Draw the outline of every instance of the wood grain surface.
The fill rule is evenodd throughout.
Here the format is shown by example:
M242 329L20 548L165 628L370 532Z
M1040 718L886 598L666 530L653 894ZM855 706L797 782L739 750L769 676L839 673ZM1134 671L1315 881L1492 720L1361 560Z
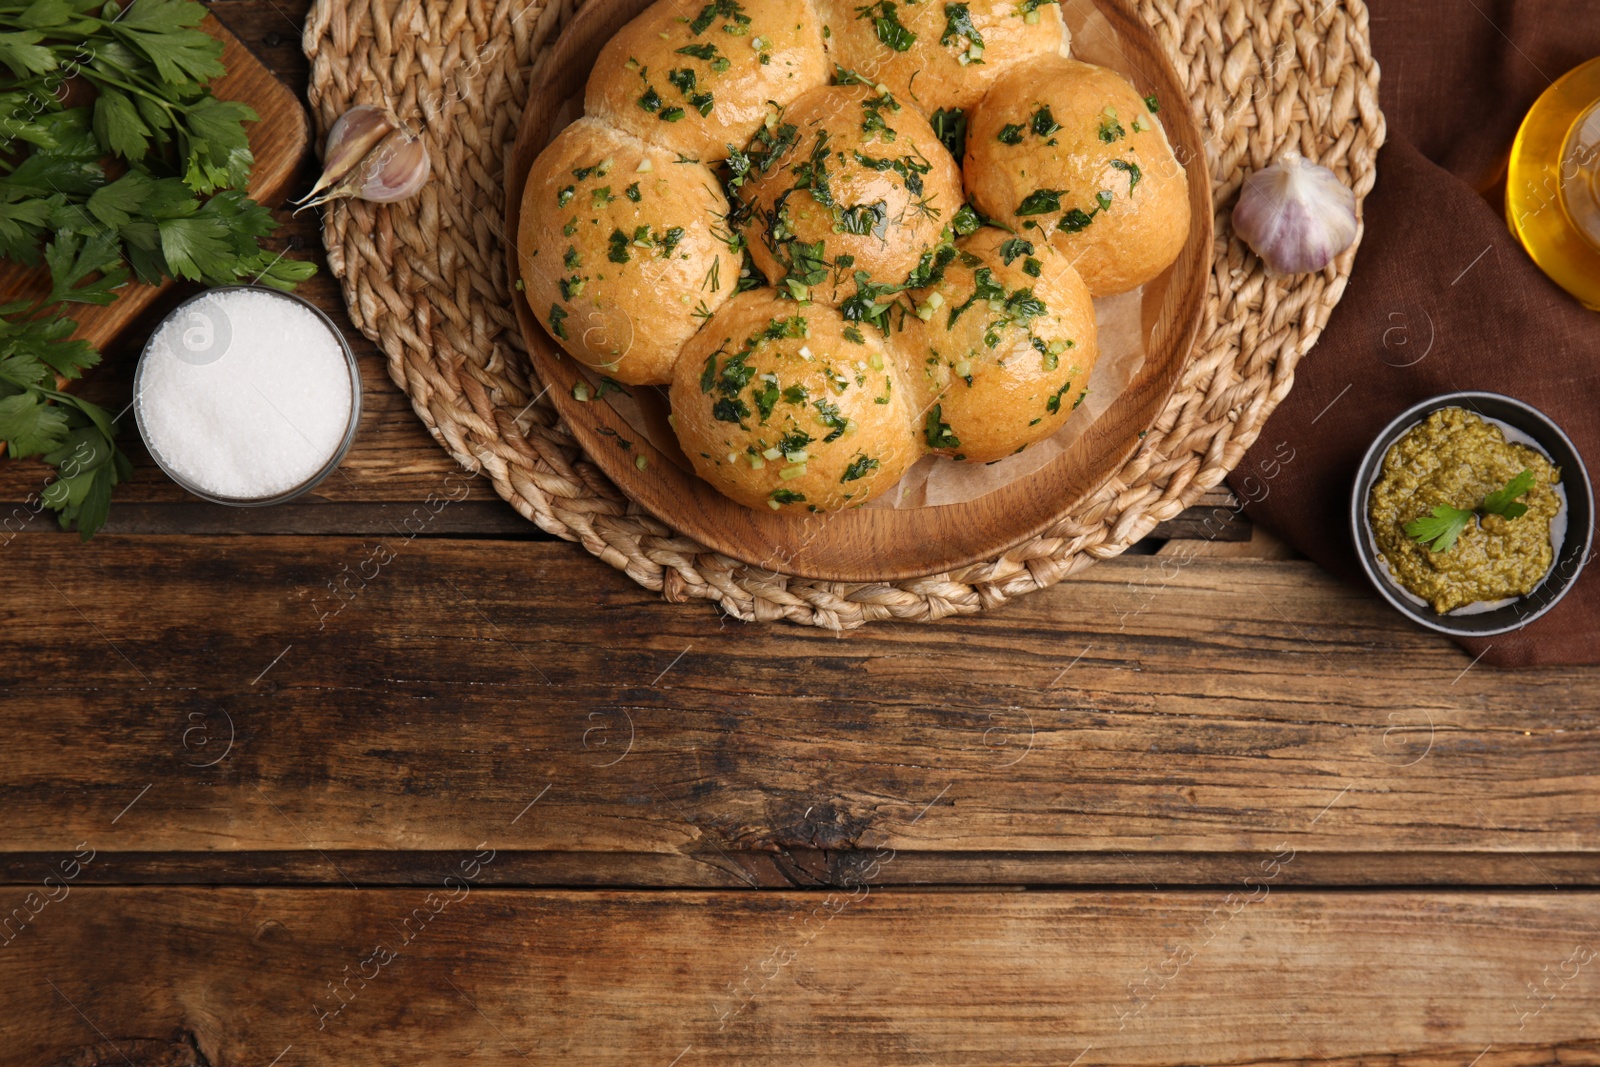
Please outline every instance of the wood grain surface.
M1594 672L1492 672L1407 624L1362 591L1336 585L1311 565L1191 557L1122 558L996 614L928 626L887 626L861 638L733 623L656 600L562 544L407 537L450 509L448 483L383 537L99 537L90 560L71 539L18 536L5 550L26 572L47 575L50 610L5 631L4 662L33 664L8 680L0 756L14 770L0 790L12 847L45 852L118 820L116 851L456 849L537 797L550 818L520 822L501 844L527 850L677 854L726 871L781 862L785 850L894 848L936 852L1257 852L1285 839L1301 850L1367 854L1379 869L1391 852L1588 852L1600 811L1592 752L1600 685Z
M1161 412L1181 376L1203 313L1212 267L1211 184L1198 122L1188 107L1173 107L1162 115L1164 128L1187 171L1192 221L1188 239L1173 266L1146 287L1143 325L1148 337L1146 358L1118 397L1067 450L1047 465L970 502L913 509L857 508L812 516L741 506L698 478L674 441L663 451L631 426L611 402L578 402L570 393L584 373L550 338L523 298L513 301L529 353L563 420L599 468L638 505L711 549L758 568L818 579L859 582L894 581L952 570L993 557L1056 524L1121 471ZM650 0L590 0L563 31L530 98L508 166L506 234L519 233L523 180L545 143L575 116L573 107L603 44ZM1144 93L1179 102L1188 95L1150 27L1122 0L1105 0L1096 5L1107 18L1120 70ZM640 386L631 395L649 420L664 427L669 411L664 391ZM524 269L516 248L507 248L508 275L520 278Z
M185 498L131 442L137 477L119 490L106 531L84 546L37 510L38 464L0 463L0 1066L279 1067L326 1063L931 1064L1313 1064L1460 1067L1600 1063L1597 761L1600 669L1496 672L1399 618L1363 589L1340 585L1248 521L1221 490L1127 554L1002 609L930 625L878 625L848 636L722 619L703 604L667 604L575 546L550 540L445 457L387 378L382 355L351 330L366 380L361 434L339 473L290 507L229 510ZM218 15L288 84L305 83L298 38L306 0L222 0ZM114 411L126 403L137 324L81 388ZM315 219L283 214L282 246L320 257ZM302 291L346 324L336 284L323 273Z
M114 1064L128 1039L160 1039L195 1063L304 1065L351 1061L369 1065L450 1062L629 1064L1038 1064L1309 1063L1467 1066L1600 1063L1593 1008L1600 902L1594 893L1337 893L1278 890L1268 869L1230 889L1163 894L1073 892L937 894L876 889L869 880L837 893L653 893L509 891L477 888L467 873L494 867L497 830L440 867L431 883L401 891L72 888L1 949L8 1009L0 1033L16 1062L57 1063L75 1049Z

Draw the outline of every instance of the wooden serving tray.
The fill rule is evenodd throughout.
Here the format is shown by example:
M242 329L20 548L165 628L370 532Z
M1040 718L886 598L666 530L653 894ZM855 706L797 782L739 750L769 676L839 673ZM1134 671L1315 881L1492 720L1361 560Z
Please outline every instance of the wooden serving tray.
M1187 101L1187 92L1151 30L1126 0L1093 0L1117 36L1120 72L1131 78L1141 94L1155 93L1166 104L1161 115L1176 155L1187 169L1193 229L1176 263L1147 290L1146 317L1150 337L1146 361L1120 396L1065 453L1039 470L984 496L964 503L909 509L862 508L818 515L790 515L738 505L697 477L679 448L663 451L641 436L608 401L579 402L571 396L582 370L546 334L519 293L513 303L532 361L563 419L593 461L629 496L659 520L719 552L758 568L825 581L898 581L957 569L995 556L1039 534L1065 516L1122 470L1162 411L1183 373L1204 308L1212 261L1213 209L1203 139ZM522 277L516 242L525 177L538 153L582 109L573 108L605 42L649 4L651 0L588 0L545 58L542 77L532 87L507 172L507 261L510 278ZM631 390L648 419L666 419L665 394L650 387ZM648 462L643 471L634 462L641 454Z
M221 22L209 14L199 27L222 42L226 74L210 83L213 94L220 99L235 100L254 108L261 120L246 127L255 161L248 188L249 196L268 207L280 204L294 182L310 141L309 118L293 92L273 75ZM67 305L65 312L79 323L74 336L103 349L160 296L179 283L171 280L155 287L132 281L117 291L117 299L107 307L84 304ZM42 268L28 268L8 260L0 260L0 291L9 299L35 300L49 293L49 274Z

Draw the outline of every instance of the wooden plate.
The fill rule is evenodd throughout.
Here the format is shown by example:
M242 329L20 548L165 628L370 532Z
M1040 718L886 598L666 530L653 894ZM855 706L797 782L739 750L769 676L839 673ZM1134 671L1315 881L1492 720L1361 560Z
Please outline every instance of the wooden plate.
M1131 78L1141 94L1155 93L1165 105L1161 116L1177 157L1187 168L1193 224L1179 260L1146 292L1147 359L1127 387L1066 452L1039 470L966 503L909 509L862 508L821 515L790 516L733 503L695 475L681 450L661 451L640 435L608 401L577 402L571 388L584 378L579 367L547 336L520 294L514 303L531 358L561 415L589 456L625 493L658 519L724 554L757 567L813 579L860 582L900 580L948 571L995 556L1049 528L1121 470L1138 446L1141 435L1153 425L1180 378L1202 316L1212 261L1213 209L1200 129L1187 106L1188 94L1150 29L1125 0L1093 0L1115 34L1119 71ZM651 0L587 0L548 55L532 89L507 172L507 234L518 234L523 183L538 152L576 115L587 78L604 43ZM664 390L635 387L632 392L648 419L664 420L668 409ZM509 277L522 276L513 244L506 249Z

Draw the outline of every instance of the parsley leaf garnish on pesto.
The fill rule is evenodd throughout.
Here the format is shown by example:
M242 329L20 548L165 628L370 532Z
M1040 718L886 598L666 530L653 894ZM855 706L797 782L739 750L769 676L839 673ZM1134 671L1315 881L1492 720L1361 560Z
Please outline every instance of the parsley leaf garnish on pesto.
M1479 513L1496 514L1508 520L1515 520L1527 512L1528 506L1515 500L1535 486L1535 476L1531 469L1524 469L1500 489L1486 495L1476 510L1456 508L1448 505L1436 505L1429 514L1404 525L1404 532L1418 543L1428 546L1431 552L1445 553L1451 550L1459 536Z
M1427 545L1432 552L1445 553L1453 547L1459 535L1475 517L1475 511L1455 508L1447 505L1438 505L1433 508L1429 516L1421 517L1403 526L1405 533L1420 544Z
M1513 520L1522 516L1528 509L1527 505L1515 501L1535 486L1535 476L1532 470L1525 468L1502 488L1487 495L1480 506L1482 511L1499 515L1508 520Z

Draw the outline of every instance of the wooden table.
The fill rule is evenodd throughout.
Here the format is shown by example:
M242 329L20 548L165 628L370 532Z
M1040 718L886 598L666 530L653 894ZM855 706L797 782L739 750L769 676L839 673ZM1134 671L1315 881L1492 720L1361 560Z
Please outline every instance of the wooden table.
M1237 520L1200 532L1225 493L1079 578L985 616L844 635L727 620L705 604L668 605L572 545L550 540L451 463L426 435L373 348L351 330L367 382L359 444L315 498L268 510L228 510L187 499L142 456L103 533L84 546L26 505L45 473L31 464L0 463L4 596L0 603L0 1062L7 1064L397 1064L458 1062L932 1064L1377 1062L1463 1066L1600 1062L1600 801L1595 769L1600 670L1492 671ZM224 0L217 11L290 85L303 89L302 0ZM126 403L132 361L124 350L85 389L115 409ZM304 291L342 321L337 287L324 273ZM282 231L292 247L319 248L312 219Z

